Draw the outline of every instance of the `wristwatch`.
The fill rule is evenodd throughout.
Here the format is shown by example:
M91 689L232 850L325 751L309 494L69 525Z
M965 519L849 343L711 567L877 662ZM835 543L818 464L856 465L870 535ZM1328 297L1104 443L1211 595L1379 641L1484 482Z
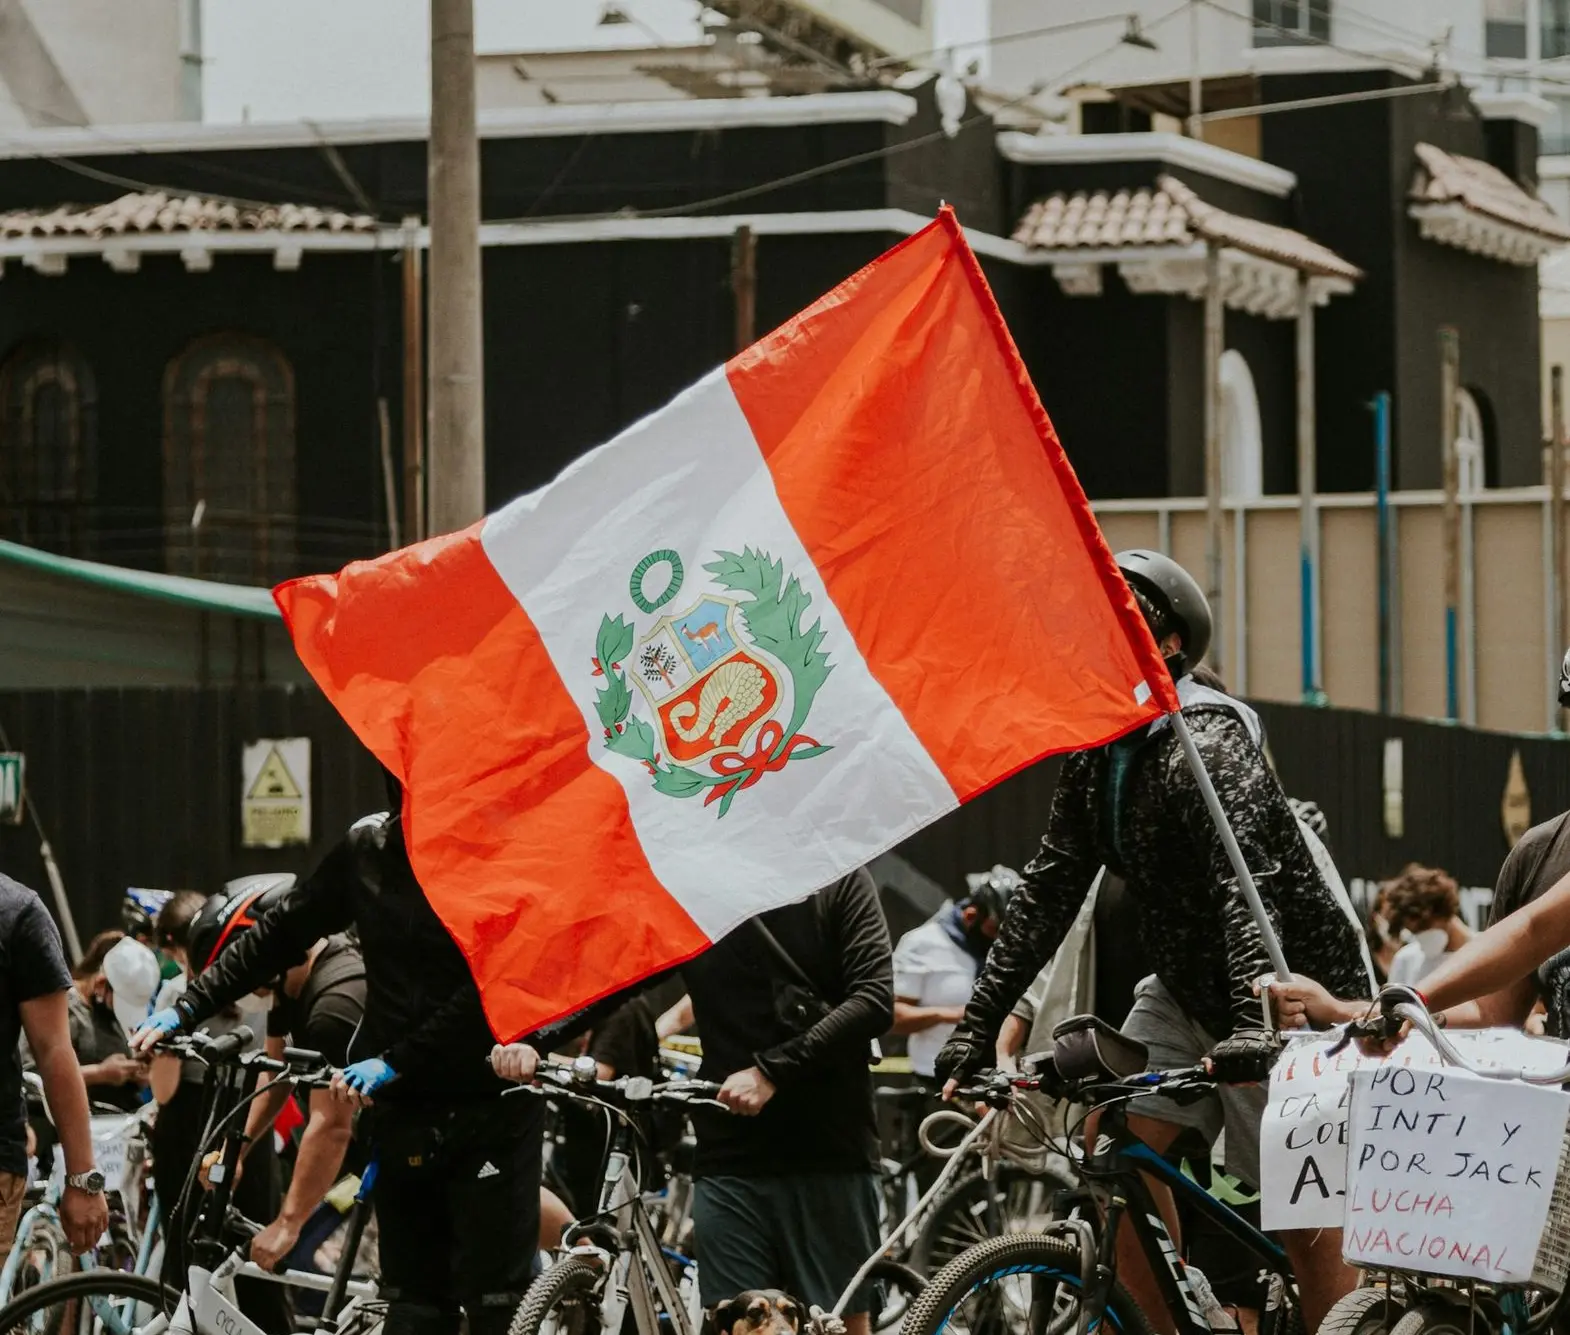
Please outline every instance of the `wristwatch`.
M89 1194L98 1194L104 1190L106 1180L104 1174L95 1167L85 1172L66 1176L65 1181L67 1186Z

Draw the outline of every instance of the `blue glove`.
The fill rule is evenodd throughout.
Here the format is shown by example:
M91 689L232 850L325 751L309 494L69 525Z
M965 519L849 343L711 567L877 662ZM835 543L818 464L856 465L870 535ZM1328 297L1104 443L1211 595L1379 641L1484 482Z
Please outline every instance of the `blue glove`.
M154 1013L139 1026L132 1038L137 1047L144 1050L158 1040L177 1033L184 1027L183 1018L175 1008L167 1007Z
M397 1078L397 1074L382 1058L367 1058L352 1064L343 1070L343 1082L345 1086L359 1094L368 1097Z

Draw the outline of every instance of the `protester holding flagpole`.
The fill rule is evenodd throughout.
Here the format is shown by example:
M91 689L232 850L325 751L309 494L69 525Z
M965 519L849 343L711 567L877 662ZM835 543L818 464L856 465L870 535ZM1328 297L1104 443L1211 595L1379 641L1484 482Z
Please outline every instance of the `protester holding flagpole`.
M937 1059L937 1073L953 1082L990 1064L999 1027L1044 964L1054 956L1103 864L1126 880L1156 972L1140 984L1123 1032L1147 1045L1152 1069L1175 1069L1209 1058L1224 1081L1258 1082L1268 1075L1277 1046L1254 986L1272 967L1265 940L1240 888L1234 863L1173 720L1165 717L1117 742L1069 757L1060 776L1045 836L983 968L964 1019ZM1195 580L1161 553L1135 550L1116 557L1176 683L1182 714L1280 943L1299 969L1336 982L1347 996L1372 993L1355 929L1320 876L1283 791L1263 756L1258 718L1243 703L1195 683L1189 672L1205 655L1211 629L1209 607ZM1214 1141L1224 1125L1228 1172L1257 1186L1259 1129L1266 1099L1262 1087L1226 1085L1217 1098L1181 1106L1155 1098L1141 1099L1129 1129L1160 1151L1187 1125ZM1310 1331L1357 1275L1340 1262L1339 1236L1286 1238ZM1136 1242L1123 1236L1119 1249L1119 1275L1138 1299L1154 1283ZM1151 1289L1144 1310L1163 1311L1158 1291Z

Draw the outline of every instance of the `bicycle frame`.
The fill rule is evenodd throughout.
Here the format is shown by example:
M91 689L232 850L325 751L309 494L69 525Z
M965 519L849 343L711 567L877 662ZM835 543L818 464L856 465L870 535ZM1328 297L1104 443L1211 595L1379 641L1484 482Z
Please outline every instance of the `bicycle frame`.
M1160 1180L1257 1260L1260 1269L1288 1280L1292 1273L1284 1250L1164 1159L1127 1129L1127 1109L1120 1103L1107 1107L1102 1116L1096 1144L1081 1164L1082 1174L1104 1204L1104 1223L1096 1248L1094 1271L1086 1285L1087 1299L1080 1307L1081 1334L1099 1324L1116 1277L1115 1247L1118 1230L1124 1219L1135 1234L1169 1312L1198 1335L1210 1335L1211 1328L1195 1298L1181 1257L1146 1181L1146 1176ZM1260 1319L1259 1335L1273 1335L1280 1308L1267 1306Z
M601 1329L607 1332L621 1331L625 1311L630 1305L639 1335L662 1335L661 1309L669 1314L674 1328L663 1335L695 1335L701 1323L701 1310L689 1310L665 1264L665 1252L644 1202L634 1170L634 1136L626 1120L619 1121L606 1162L597 1220L614 1220L620 1246L614 1252L594 1244L570 1248L580 1254L590 1251L611 1269L601 1306ZM594 1231L591 1223L583 1233Z
M376 1175L375 1161L368 1167L356 1196L349 1224L352 1246L345 1246L332 1276L294 1270L276 1274L250 1262L245 1243L231 1250L222 1239L229 1216L230 1199L246 1138L243 1119L231 1117L255 1089L260 1069L257 1065L225 1066L210 1065L205 1075L207 1090L219 1117L228 1117L221 1160L208 1174L212 1185L191 1235L187 1283L168 1327L181 1335L268 1335L239 1310L233 1282L238 1278L254 1279L324 1292L328 1295L316 1327L320 1332L334 1330L345 1298L372 1299L378 1295L375 1284L350 1278L360 1236L363 1232Z
M29 1208L17 1226L10 1251L0 1272L0 1303L7 1302L13 1296L17 1277L26 1253L28 1241L34 1229L40 1221L46 1221L59 1226L58 1195L51 1189L43 1199Z

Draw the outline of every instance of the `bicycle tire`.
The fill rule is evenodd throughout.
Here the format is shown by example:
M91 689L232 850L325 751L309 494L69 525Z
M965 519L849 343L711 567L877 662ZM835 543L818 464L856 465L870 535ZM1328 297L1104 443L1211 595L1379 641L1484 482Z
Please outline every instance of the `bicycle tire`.
M869 1274L869 1280L881 1286L882 1295L881 1306L873 1315L872 1329L882 1335L899 1330L906 1315L928 1285L925 1277L908 1265L889 1257L883 1257L876 1262Z
M1042 1234L1025 1234L989 1240L963 1253L933 1276L905 1319L899 1335L936 1335L949 1329L968 1329L975 1335L978 1328L967 1321L953 1323L954 1314L961 1304L991 1280L1028 1275L1053 1281L1062 1288L1077 1292L1080 1288L1080 1248L1062 1239ZM1149 1321L1127 1290L1114 1280L1106 1307L1106 1317L1119 1335L1152 1335Z
M1388 1335L1407 1312L1406 1306L1387 1289L1364 1287L1349 1292L1336 1301L1324 1318L1319 1329L1319 1335Z
M584 1256L567 1256L550 1266L530 1285L513 1317L508 1329L508 1335L540 1335L547 1319L559 1305L570 1299L583 1299L595 1287L603 1272L599 1265ZM575 1335L588 1335L590 1327L582 1323L561 1328ZM597 1321L592 1329L599 1328Z
M65 1276L31 1288L0 1308L0 1333L26 1331L31 1318L39 1313L93 1296L127 1299L163 1310L173 1310L180 1297L179 1292L149 1277L104 1270L91 1270Z
M62 1227L50 1218L37 1218L25 1236L20 1236L13 1241L12 1250L22 1249L13 1288L3 1301L9 1302L40 1285L75 1272L76 1262Z
M931 1276L964 1252L995 1236L981 1217L987 1205L1001 1192L1005 1230L1008 1226L1008 1197L1016 1188L1028 1190L1034 1182L1051 1193L1071 1189L1077 1184L1058 1174L1030 1174L1004 1169L996 1179L988 1179L979 1171L963 1175L933 1203L909 1248L908 1262L920 1273Z
M1470 1318L1470 1309L1455 1307L1448 1303L1426 1303L1410 1308L1391 1329L1390 1335L1474 1335L1478 1327ZM1484 1323L1483 1330L1490 1328Z

